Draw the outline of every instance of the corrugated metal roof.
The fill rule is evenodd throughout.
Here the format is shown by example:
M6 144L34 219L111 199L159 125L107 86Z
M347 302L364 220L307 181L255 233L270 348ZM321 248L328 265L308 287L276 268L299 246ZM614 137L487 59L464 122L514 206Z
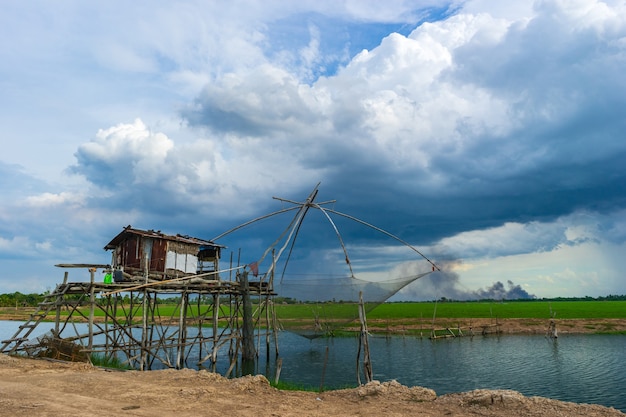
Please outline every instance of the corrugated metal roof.
M177 234L178 235L169 235L165 234L160 231L135 229L129 225L108 243L104 248L106 250L114 249L124 240L130 235L136 235L151 238L186 243L201 246L211 246L224 248L225 246L220 245L210 241L189 236Z

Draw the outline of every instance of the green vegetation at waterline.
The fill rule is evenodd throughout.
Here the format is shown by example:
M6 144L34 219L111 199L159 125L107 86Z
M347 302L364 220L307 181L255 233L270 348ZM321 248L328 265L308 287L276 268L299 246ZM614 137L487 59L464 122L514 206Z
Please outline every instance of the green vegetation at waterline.
M132 370L133 368L127 364L125 364L116 357L113 357L100 354L90 354L90 361L94 366L112 369L125 370Z
M280 390L285 391L301 391L314 392L319 389L309 385L300 384L289 382L281 381L275 382L270 382L270 385Z
M282 381L274 382L270 381L270 385L273 387L283 391L297 391L316 392L320 392L320 387L316 386ZM328 386L322 386L323 390L327 391L331 390L352 389L356 387L356 385L345 385L337 386L332 385Z

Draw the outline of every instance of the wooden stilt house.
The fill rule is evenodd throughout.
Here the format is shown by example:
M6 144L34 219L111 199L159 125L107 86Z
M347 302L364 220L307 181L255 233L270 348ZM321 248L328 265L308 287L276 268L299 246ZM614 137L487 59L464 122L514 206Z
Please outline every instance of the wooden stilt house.
M113 276L116 282L140 280L146 279L146 273L149 279L162 280L218 271L219 260L222 246L206 240L182 235L166 235L159 231L134 229L129 225L106 245L103 249L112 251L112 260ZM210 280L217 277L209 277Z

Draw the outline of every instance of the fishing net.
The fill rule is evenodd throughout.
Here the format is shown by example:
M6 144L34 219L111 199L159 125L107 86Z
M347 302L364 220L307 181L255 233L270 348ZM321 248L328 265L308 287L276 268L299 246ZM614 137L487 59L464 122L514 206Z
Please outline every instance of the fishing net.
M383 303L405 286L428 274L427 272L420 275L377 282L364 280L354 277L315 278L303 279L287 279L274 285L275 291L280 296L288 299L297 304L287 306L281 305L275 306L281 328L297 333L308 338L313 338L332 334L339 328L345 328L359 317L358 306L362 299L366 313Z
M311 338L332 334L338 328L346 329L359 315L359 303L363 303L366 313L387 300L404 287L437 269L435 265L410 244L379 228L349 215L324 207L325 203L315 203L317 186L306 201L301 203L279 199L291 206L265 216L254 219L224 233L212 240L217 241L225 236L242 229L258 228L254 233L244 234L236 242L247 244L244 250L245 256L255 260L246 264L250 281L258 280L270 283L276 294L275 307L280 328ZM372 239L355 244L344 241L341 231L346 226L354 234L354 224L380 235L386 239ZM264 241L258 236L272 236L272 241Z
M56 336L54 332L50 331L41 336L37 337L36 339L27 341L22 348L29 357L56 359L59 360L77 362L89 362L89 355L80 344Z

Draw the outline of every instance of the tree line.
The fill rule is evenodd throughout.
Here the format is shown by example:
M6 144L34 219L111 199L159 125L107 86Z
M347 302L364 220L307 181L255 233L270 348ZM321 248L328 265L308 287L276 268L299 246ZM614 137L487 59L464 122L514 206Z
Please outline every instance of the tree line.
M0 294L0 307L37 307L45 298L51 292L47 291L40 294L24 294L19 292ZM180 297L174 297L166 298L164 297L159 299L161 303L170 304L178 304L180 301ZM212 297L206 296L201 296L201 303L206 304L212 304ZM65 295L65 299L74 299L78 300L83 296L79 294L75 294L73 295ZM125 294L122 298L122 302L126 303L130 303L131 299L129 294ZM133 301L137 300L140 297L137 295Z

